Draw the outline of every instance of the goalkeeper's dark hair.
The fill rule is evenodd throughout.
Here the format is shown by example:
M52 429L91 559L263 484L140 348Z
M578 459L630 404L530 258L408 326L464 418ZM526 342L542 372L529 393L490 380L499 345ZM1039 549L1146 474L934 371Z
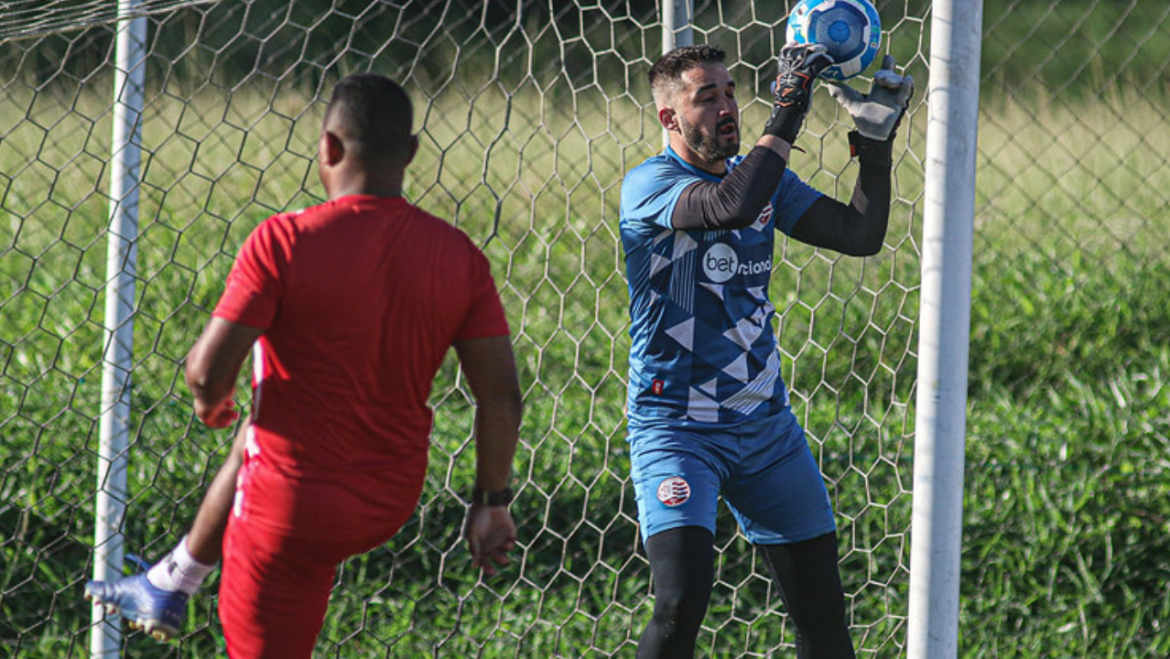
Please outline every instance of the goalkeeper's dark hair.
M702 64L713 63L725 63L725 53L721 48L708 44L685 46L673 49L659 58L651 68L648 75L650 87L656 101L661 104L669 94L670 87L679 81L683 73Z
M383 75L371 73L348 75L335 85L325 116L326 127L332 125L344 132L350 156L367 163L404 165L409 158L413 121L413 105L405 90L397 83Z

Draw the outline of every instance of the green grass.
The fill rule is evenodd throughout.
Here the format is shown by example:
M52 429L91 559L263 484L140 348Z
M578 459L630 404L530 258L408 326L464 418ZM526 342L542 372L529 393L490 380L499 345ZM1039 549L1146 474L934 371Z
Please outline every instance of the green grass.
M987 103L981 121L971 342L960 648L963 657L1163 657L1170 654L1170 496L1170 311L1164 284L1170 276L1166 115L1158 104L1136 95L1072 104L1043 96ZM571 95L577 107L550 107L528 86L511 95L489 86L470 105L454 90L419 110L423 149L407 183L411 199L462 226L489 254L508 311L527 405L517 466L521 542L514 565L494 580L474 575L458 535L463 510L456 497L472 482L471 403L450 359L436 382L433 460L420 512L391 543L344 565L318 649L320 656L629 657L650 609L649 572L638 541L624 436L627 299L616 227L620 173L659 148L657 127L633 98L587 89ZM86 656L89 613L80 591L90 572L105 270L107 116L99 96L11 93L11 103L38 117L0 125L0 437L0 645L13 657ZM271 212L313 203L321 197L311 163L320 106L285 94L272 113L268 94L238 91L191 102L158 93L147 108L136 317L128 547L152 559L182 536L230 440L195 423L180 376L181 360L216 300L236 248L250 229ZM897 657L904 653L908 582L924 106L917 104L900 135L897 199L886 250L875 258L851 261L791 243L779 247L773 292L786 379L830 486L841 528L842 570L860 657ZM726 515L717 534L723 558L700 646L709 657L790 655L792 631L758 561ZM819 96L795 169L824 190L846 197L855 171L846 161L844 132L827 96ZM125 640L134 657L201 657L223 652L212 586L192 601L184 638L167 647L133 634ZM748 126L763 118L759 103L746 108Z

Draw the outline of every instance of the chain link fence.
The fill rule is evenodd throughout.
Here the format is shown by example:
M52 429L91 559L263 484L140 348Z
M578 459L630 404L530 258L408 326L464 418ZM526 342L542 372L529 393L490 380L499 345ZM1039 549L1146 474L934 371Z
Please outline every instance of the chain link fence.
M661 12L653 0L475 2L471 0L247 0L236 2L142 2L148 26L135 298L126 538L127 550L154 560L182 537L231 440L196 423L180 374L184 355L206 321L240 242L264 217L323 200L314 169L317 131L332 83L347 73L373 69L401 81L412 95L422 147L406 181L409 199L463 228L488 254L509 315L527 405L517 469L519 545L514 564L494 580L475 573L459 534L471 473L471 402L451 360L434 387L435 425L431 467L420 510L393 542L343 565L317 652L329 657L630 657L651 609L649 570L638 538L624 433L628 301L616 217L621 176L663 143L644 76L661 50ZM1167 76L1170 59L1170 6L1161 0L985 0L960 649L965 657L1170 656L1170 349ZM108 227L115 16L107 2L0 2L0 647L11 657L87 657L90 612L81 590L92 571ZM908 584L916 327L930 10L927 0L879 0L887 48L918 81L920 90L897 137L894 210L884 251L869 260L843 258L790 241L778 247L773 281L784 376L830 487L840 526L842 571L859 657L904 655ZM794 656L791 626L753 550L725 515L717 535L717 581L699 647L705 657ZM746 135L761 125L790 2L696 1L693 38L724 46L737 81ZM819 90L792 169L828 194L847 199L855 176L845 138L849 119ZM122 638L125 657L222 656L213 580L191 603L181 639L166 646L137 633Z

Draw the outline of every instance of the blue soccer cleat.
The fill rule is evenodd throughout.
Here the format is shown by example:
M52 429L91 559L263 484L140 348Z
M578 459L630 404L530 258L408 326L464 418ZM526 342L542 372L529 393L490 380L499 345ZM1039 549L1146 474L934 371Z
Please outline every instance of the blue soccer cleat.
M150 584L145 573L135 575L107 582L90 580L85 587L85 596L96 604L103 606L107 614L118 613L127 620L130 629L141 629L157 640L166 641L177 636L185 613L188 596L185 592L161 590Z

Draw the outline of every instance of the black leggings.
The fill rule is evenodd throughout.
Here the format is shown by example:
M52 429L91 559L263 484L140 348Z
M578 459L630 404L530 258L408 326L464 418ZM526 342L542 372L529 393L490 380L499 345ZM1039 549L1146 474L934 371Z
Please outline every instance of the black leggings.
M707 608L713 584L715 556L712 533L701 527L682 527L652 535L645 543L654 581L655 605L651 620L640 638L637 659L688 659L694 656L696 639ZM844 597L837 565L837 536L832 532L810 540L783 545L759 545L779 590L782 601L795 627L797 659L851 659L855 656L845 616Z

